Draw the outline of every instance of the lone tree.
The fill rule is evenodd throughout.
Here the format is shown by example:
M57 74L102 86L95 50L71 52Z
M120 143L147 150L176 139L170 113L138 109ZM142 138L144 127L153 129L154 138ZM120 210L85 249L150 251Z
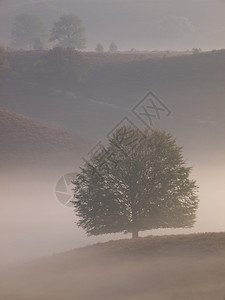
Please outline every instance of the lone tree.
M132 237L137 239L139 231L161 228L189 228L193 226L195 222L195 215L198 205L198 201L197 192L198 188L195 181L189 179L191 168L185 166L185 162L182 155L182 147L177 146L175 141L170 134L155 130L151 132L146 131L144 135L139 130L128 127L120 127L109 140L109 145L106 147L100 147L100 150L92 156L90 162L86 164L73 182L74 186L74 204L76 213L79 218L78 225L85 229L88 235L96 235L119 232L132 233Z
M112 42L109 47L109 52L112 52L113 53L118 51L118 49L117 45L113 42Z
M51 33L50 41L55 42L56 42L56 46L64 47L68 47L80 49L84 49L86 46L86 39L84 35L85 31L85 27L82 24L82 22L79 18L79 17L72 14L67 14L69 15L64 15L60 17L58 21L55 23Z
M38 38L44 46L47 42L48 38L48 29L43 19L39 16L31 14L23 13L24 14L17 15L15 21L14 26L12 30L12 46L18 49L23 49L30 50L34 49L35 42Z
M104 52L104 48L102 44L100 43L98 43L95 49L96 52L100 52L100 53Z

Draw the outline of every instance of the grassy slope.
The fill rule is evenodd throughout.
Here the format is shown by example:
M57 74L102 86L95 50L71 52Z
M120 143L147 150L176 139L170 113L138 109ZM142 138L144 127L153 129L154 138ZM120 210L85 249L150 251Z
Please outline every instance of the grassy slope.
M72 90L73 94L63 94L57 93L58 86L53 89L41 86L36 83L31 82L26 78L18 82L10 83L1 89L1 105L7 109L26 115L34 119L51 124L67 130L75 130L80 133L85 134L97 139L103 136L123 117L130 114L130 110L143 96L149 89L153 90L167 105L172 112L173 119L161 118L155 125L171 132L192 158L201 159L203 153L207 160L213 155L223 160L223 153L219 150L225 147L223 136L225 123L224 118L225 104L224 100L225 88L224 82L225 72L225 50L191 55L182 55L165 58L163 53L139 53L129 54L125 53L109 54L83 53L92 66L88 81L84 84L76 87ZM24 70L31 68L42 52L35 51L27 52L13 52L8 54L13 70L18 72L23 66Z
M28 264L25 268L14 273L13 277L9 277L12 284L6 283L3 287L6 292L10 285L11 289L4 299L43 299L49 300L62 299L92 299L96 300L105 299L132 299L145 300L149 299L194 300L222 299L225 295L224 279L225 273L224 269L225 261L225 233L207 233L201 234L172 236L152 237L141 238L137 240L127 240L113 241L63 253Z
M50 157L54 155L74 153L72 155L81 154L87 143L79 134L71 134L64 130L41 123L24 116L1 109L0 110L0 138L1 142L0 149L1 158L10 158L19 160L22 158L26 159L33 158L39 158L46 155L46 156Z

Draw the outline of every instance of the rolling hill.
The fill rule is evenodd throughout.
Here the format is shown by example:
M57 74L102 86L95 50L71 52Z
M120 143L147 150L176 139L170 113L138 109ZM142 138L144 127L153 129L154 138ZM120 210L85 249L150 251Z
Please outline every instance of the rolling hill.
M69 155L74 157L82 153L87 145L87 141L78 134L73 133L69 133L64 130L44 124L21 115L2 109L0 109L0 138L1 142L0 149L1 160L5 162L12 159L13 161L30 160L39 160L44 157L49 158L57 156L61 157Z
M151 90L157 94L160 98L170 109L172 113L170 118L162 118L154 123L157 128L169 130L187 150L188 156L201 160L203 153L209 158L212 154L216 157L223 157L221 149L225 147L223 136L225 127L224 118L225 104L224 100L225 90L224 82L225 74L225 50L220 50L192 55L188 55L183 53L166 56L162 53L118 53L114 55L107 53L100 54L90 53L84 53L85 58L91 66L88 79L85 83L77 85L64 93L60 92L60 86L51 87L39 83L33 79L30 73L33 66L43 52L33 51L8 53L8 58L13 71L23 75L17 79L9 80L0 90L1 106L9 110L28 116L33 119L71 131L75 130L79 134L88 136L97 140L105 136L124 116L128 116L136 124L137 119L131 112L132 108L143 98L147 91Z
M1 296L7 300L26 299L54 300L63 299L67 300L76 299L84 300L91 299L95 300L115 299L120 300L124 299L141 300L153 299L160 300L164 299L175 300L200 300L223 299L225 294L224 281L225 233L207 233L203 234L151 237L141 238L137 240L126 240L112 241L66 252L37 260L15 270L11 273L2 273Z

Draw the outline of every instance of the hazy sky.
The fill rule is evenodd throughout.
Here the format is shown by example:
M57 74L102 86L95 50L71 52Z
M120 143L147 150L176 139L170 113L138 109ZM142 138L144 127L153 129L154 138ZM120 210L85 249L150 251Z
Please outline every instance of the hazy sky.
M191 49L194 47L199 47L204 49L225 48L225 20L224 16L225 6L223 0L141 0L116 0L112 1L106 0L67 0L63 1L55 0L42 1L36 0L8 0L2 2L0 9L0 26L1 30L0 35L0 40L10 43L10 33L15 15L24 12L40 13L46 22L57 20L57 9L59 13L73 13L79 16L82 20L87 29L88 49L93 50L99 41L108 49L109 44L113 39L122 51L130 48L151 50L158 49Z

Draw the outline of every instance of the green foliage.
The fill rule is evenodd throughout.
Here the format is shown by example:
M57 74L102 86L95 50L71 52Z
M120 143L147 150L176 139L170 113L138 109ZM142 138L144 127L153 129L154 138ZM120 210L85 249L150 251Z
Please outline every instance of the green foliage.
M6 54L4 48L0 47L0 80L4 78L9 70L10 69Z
M178 147L171 135L161 131L145 132L145 137L137 130L127 127L123 127L117 130L109 141L109 145L98 153L92 156L90 163L84 166L74 182L74 194L75 200L73 201L77 215L79 219L78 225L85 229L88 235L98 235L107 233L124 232L132 232L133 237L138 237L138 231L160 228L179 228L192 227L195 221L195 215L198 204L197 191L197 187L195 181L189 179L191 168L185 166L184 160L182 156L182 147Z
M96 52L100 52L100 53L104 52L104 48L102 44L100 43L98 43L95 49Z
M109 51L112 52L117 52L118 50L118 49L117 45L113 42L110 44Z
M51 85L55 87L63 89L63 90L72 86L73 88L78 82L82 82L86 80L88 75L88 68L83 56L83 54L70 48L56 47L45 54L41 57L36 66L35 69L37 80L44 82L46 84Z
M34 48L34 44L36 39L40 39L43 45L47 43L48 37L48 29L46 25L41 17L36 15L23 13L24 14L17 15L16 17L14 26L12 32L12 46L17 49L20 49L31 50Z
M70 14L69 15L65 15L61 16L59 20L55 23L51 33L50 41L55 42L57 42L56 46L65 47L70 47L80 49L84 49L86 46L86 39L84 35L85 31L85 27L82 25L82 21L78 18L80 17Z

